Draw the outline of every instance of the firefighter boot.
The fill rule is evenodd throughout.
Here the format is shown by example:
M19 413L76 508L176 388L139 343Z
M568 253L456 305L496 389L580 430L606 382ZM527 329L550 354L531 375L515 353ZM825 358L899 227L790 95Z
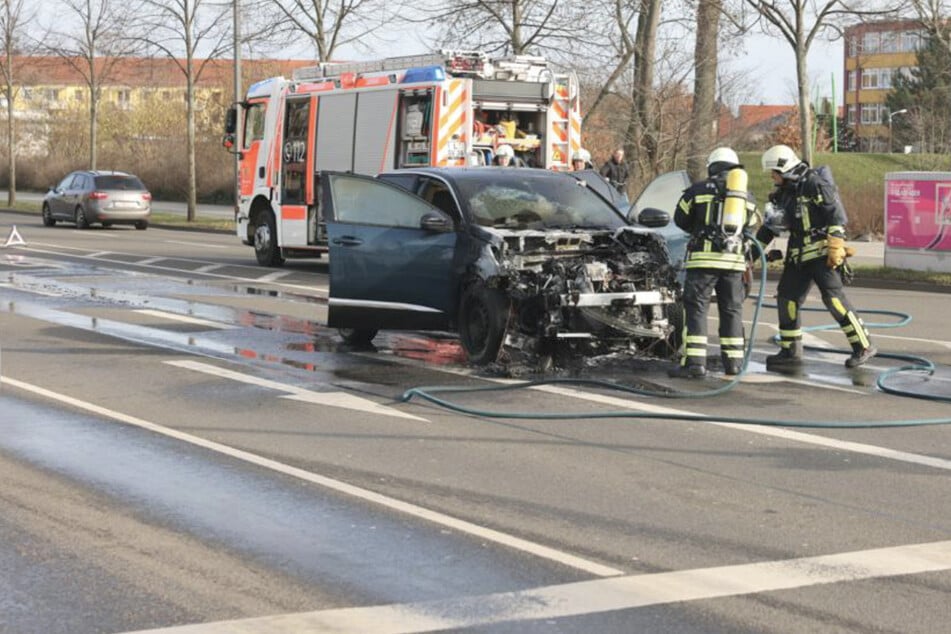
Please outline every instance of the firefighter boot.
M722 362L725 375L734 376L739 374L742 368L743 363L743 359L739 358L732 358L725 356L721 356Z
M706 376L706 369L704 365L693 362L695 363L679 364L668 371L668 376L675 378L700 378Z
M846 368L854 368L862 365L877 354L877 348L871 345L866 348L853 349L852 355L846 359L845 364Z
M802 344L801 340L797 340L791 343L789 347L781 349L779 353L766 357L766 367L768 371L779 371L800 368L803 362L802 353Z

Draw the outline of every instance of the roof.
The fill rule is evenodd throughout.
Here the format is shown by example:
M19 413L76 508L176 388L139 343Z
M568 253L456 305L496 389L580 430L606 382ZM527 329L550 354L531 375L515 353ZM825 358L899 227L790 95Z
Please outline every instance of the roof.
M739 106L737 117L732 117L728 112L722 115L719 124L719 134L721 138L735 134L759 130L770 130L774 128L794 113L796 109L796 105L764 105L743 105Z
M185 67L185 60L165 57L100 57L95 60L103 85L135 87L182 87L186 77L181 69ZM59 56L20 56L13 59L14 75L18 83L29 86L81 86L87 84L88 63L84 58L78 57L67 58ZM312 60L242 60L242 74L246 84L268 77L279 75L290 76L295 68L314 64ZM229 59L193 60L196 68L207 61L199 80L202 85L231 86L233 81L233 61Z

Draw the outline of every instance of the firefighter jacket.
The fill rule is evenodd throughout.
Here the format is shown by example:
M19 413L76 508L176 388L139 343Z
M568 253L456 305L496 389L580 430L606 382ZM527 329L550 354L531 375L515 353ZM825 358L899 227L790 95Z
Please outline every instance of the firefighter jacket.
M747 240L743 235L737 236L728 235L721 225L721 213L726 191L726 170L710 178L696 183L685 190L677 205L674 216L675 224L690 235L685 262L685 269L700 268L743 272L746 268ZM746 229L752 228L757 218L752 194L748 193L746 207Z
M835 193L828 191L828 187L807 164L803 164L797 178L785 179L782 185L776 187L770 195L769 200L783 212L783 225L789 229L789 237L787 245L786 262L800 264L827 257L827 236L845 237L845 216L833 201Z

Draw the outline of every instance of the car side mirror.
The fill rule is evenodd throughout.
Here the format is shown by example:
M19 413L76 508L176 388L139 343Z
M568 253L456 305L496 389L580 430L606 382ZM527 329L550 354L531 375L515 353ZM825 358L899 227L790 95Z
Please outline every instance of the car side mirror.
M420 227L424 230L435 233L444 233L452 231L452 223L445 217L436 213L428 213L423 215L420 221Z
M636 215L633 213L629 216L629 220L636 222L650 228L659 228L667 226L670 221L670 215L668 212L654 208L645 208Z

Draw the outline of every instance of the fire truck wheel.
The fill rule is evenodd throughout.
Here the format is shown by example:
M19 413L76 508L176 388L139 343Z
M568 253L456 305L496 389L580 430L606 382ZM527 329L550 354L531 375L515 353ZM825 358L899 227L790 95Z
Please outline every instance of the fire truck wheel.
M361 329L341 328L337 330L344 342L352 346L365 346L369 345L377 334L378 330L374 329Z
M459 310L459 328L460 340L468 355L470 363L482 365L495 361L499 354L509 310L509 301L500 291L486 287L480 283L475 283L464 291Z
M283 265L284 261L277 243L276 230L276 222L272 212L268 210L257 214L255 218L255 225L253 235L253 243L257 261L261 266L276 267Z

